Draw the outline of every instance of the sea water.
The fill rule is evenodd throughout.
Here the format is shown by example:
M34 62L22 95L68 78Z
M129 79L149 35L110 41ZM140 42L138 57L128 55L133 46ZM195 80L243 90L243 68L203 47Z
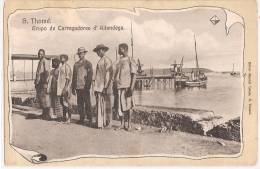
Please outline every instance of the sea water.
M163 106L168 107L187 108L198 109L209 110L213 111L215 115L221 116L226 119L231 119L242 115L244 92L243 85L243 77L234 77L229 74L217 73L207 73L208 81L206 88L201 88L195 87L191 88L165 89L145 90L141 91L135 91L134 97L135 99L135 103L139 105L144 105Z

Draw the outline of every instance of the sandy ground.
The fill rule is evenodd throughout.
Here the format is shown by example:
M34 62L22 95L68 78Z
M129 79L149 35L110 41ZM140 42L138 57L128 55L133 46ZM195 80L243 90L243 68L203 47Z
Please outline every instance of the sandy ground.
M13 125L13 137L12 144L18 147L29 150L33 150L47 155L48 160L67 158L75 156L84 155L148 155L162 154L175 155L184 155L198 157L212 155L236 154L240 152L241 143L230 141L181 132L174 131L163 133L159 132L158 128L151 128L143 125L141 130L135 130L135 127L140 126L136 124L133 124L133 129L130 131L119 130L119 132L113 129L120 124L115 120L113 127L109 129L100 130L88 127L89 126L74 124L75 120L79 118L78 115L73 115L74 120L72 124L65 124L54 121L48 121L37 119L26 119L28 113L16 110L12 113L11 117Z

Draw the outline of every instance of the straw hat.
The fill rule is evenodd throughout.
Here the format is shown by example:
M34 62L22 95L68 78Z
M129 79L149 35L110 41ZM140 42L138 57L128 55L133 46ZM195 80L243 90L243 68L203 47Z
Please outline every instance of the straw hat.
M79 47L81 48L78 48L77 54L83 53L87 53L88 51L84 49L86 48L82 47Z
M92 50L95 52L96 52L100 49L104 49L105 51L105 52L109 50L109 48L103 44L100 44L96 46L97 47Z

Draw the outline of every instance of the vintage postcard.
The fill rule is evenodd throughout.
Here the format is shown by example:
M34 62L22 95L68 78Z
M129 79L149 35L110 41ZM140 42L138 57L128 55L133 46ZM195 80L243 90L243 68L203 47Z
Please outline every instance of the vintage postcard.
M255 165L257 157L257 16L256 4L255 0L241 1L161 1L157 0L145 1L112 1L38 1L26 0L12 1L6 0L4 12L4 28L5 130L5 161L7 165L74 166L101 165Z

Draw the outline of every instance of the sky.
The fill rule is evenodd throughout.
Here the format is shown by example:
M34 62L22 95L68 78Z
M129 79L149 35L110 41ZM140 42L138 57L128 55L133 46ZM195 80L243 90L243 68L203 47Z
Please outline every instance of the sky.
M42 48L45 49L47 55L69 54L69 62L71 65L79 58L76 54L78 48L82 46L89 51L85 57L91 61L94 68L99 58L92 50L101 43L109 47L107 54L114 62L116 55L116 48L119 43L128 43L130 48L129 53L131 57L131 20L132 25L134 48L134 58L139 59L144 64L144 68L148 68L151 66L154 68L169 68L175 59L178 63L184 56L184 67L195 67L194 35L197 43L197 51L200 67L207 68L216 71L231 71L233 62L235 65L235 69L241 71L242 67L244 40L244 28L242 24L236 23L231 27L227 35L225 27L226 15L223 9L219 8L198 7L180 10L159 10L137 9L135 11L108 9L93 9L89 8L75 9L63 9L53 8L37 10L17 11L9 17L9 22L10 54L37 54L38 49ZM37 31L31 31L33 24L22 24L22 18L51 18L51 24L35 25L38 26L57 26L89 26L92 28L94 25L121 26L125 29L119 31L113 31L109 30L105 31L98 30L82 31ZM221 20L215 25L210 22L210 18L215 15ZM22 67L23 64L18 64L17 68ZM28 66L25 70L29 70Z

